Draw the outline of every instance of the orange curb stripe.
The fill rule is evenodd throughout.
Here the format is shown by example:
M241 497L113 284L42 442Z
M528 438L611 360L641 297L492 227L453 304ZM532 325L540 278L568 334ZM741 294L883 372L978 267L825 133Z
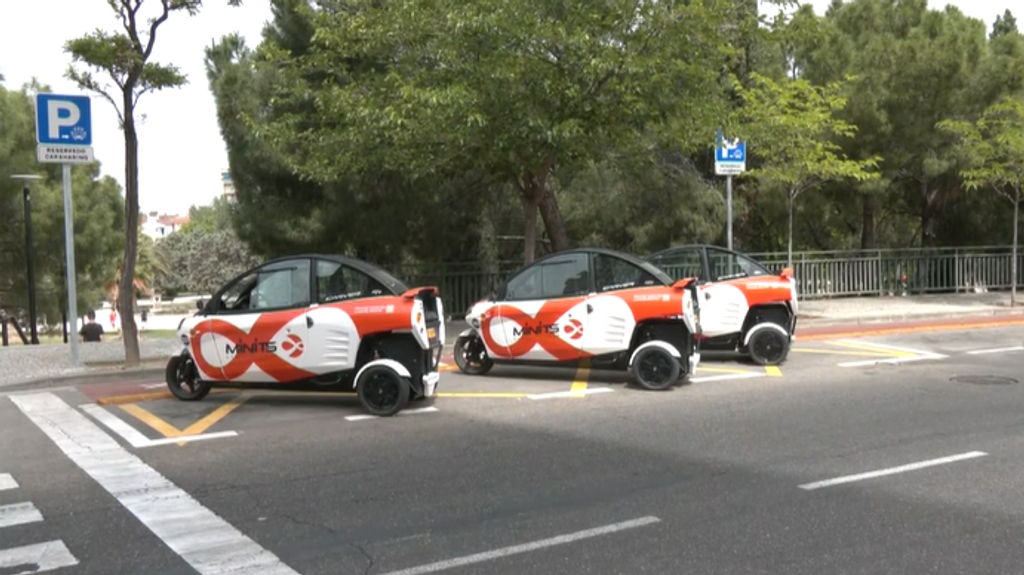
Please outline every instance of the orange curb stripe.
M866 329L822 334L802 335L797 331L796 336L796 342L859 337L877 335L886 335L943 331L950 331L970 329L1004 327L1024 325L1024 319L1011 320L949 324Z

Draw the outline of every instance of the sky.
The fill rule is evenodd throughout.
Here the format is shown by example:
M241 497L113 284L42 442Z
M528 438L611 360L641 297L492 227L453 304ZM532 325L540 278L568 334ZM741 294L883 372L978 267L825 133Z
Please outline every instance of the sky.
M217 121L214 100L205 77L204 49L222 36L236 31L245 37L250 47L258 44L262 27L271 17L268 0L244 0L242 7L230 8L225 0L207 0L200 14L194 17L178 12L160 27L152 60L178 66L190 81L183 87L143 95L138 108L140 202L143 212L157 211L162 214L186 214L190 205L206 205L222 191L220 173L227 168L227 156ZM20 2L3 0L0 10L0 72L8 89L18 89L34 77L58 94L87 94L64 76L71 59L62 49L65 41L96 29L119 30L121 24L105 0L35 0ZM112 104L93 94L92 103L94 152L104 175L110 175L124 185L123 139ZM952 3L968 15L983 20L988 28L1015 0L929 0L932 9ZM824 12L831 0L809 0L819 15ZM159 4L154 0L146 0L143 10L148 17ZM1019 9L1018 19L1024 18L1024 9Z

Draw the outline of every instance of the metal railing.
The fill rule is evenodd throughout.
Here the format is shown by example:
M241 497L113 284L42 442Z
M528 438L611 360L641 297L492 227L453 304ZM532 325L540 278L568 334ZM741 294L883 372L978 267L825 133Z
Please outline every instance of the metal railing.
M838 297L907 295L933 293L971 293L1010 289L1011 283L1011 249L1008 245L949 248L795 252L793 267L801 299L817 299ZM475 302L485 297L513 272L523 266L521 261L500 262L493 272L483 271L481 264L468 262L433 265L424 264L384 266L411 285L435 285L439 287L445 302L445 314L451 316L460 316ZM785 252L765 253L745 253L776 274L788 265ZM1018 249L1018 287L1024 275L1024 249Z

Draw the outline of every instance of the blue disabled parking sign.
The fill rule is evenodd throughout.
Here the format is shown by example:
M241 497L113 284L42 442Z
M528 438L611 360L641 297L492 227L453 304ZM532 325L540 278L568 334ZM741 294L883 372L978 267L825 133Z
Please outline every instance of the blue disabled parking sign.
M36 95L36 117L37 155L39 161L46 163L88 163L93 161L91 107L91 98L86 95L65 95L41 93Z

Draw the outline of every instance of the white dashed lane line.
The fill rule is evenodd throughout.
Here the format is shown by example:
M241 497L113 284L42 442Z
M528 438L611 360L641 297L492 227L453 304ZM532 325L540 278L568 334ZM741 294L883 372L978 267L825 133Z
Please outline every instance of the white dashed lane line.
M988 349L983 349L968 351L967 353L971 355L976 355L996 353L1002 353L1020 351L1024 351L1024 346L1016 346L1014 347L1008 347Z
M979 451L969 452L935 459L917 462L900 466L851 475L800 485L800 489L811 490L890 475L912 471L934 466L941 465L984 456L989 454Z

